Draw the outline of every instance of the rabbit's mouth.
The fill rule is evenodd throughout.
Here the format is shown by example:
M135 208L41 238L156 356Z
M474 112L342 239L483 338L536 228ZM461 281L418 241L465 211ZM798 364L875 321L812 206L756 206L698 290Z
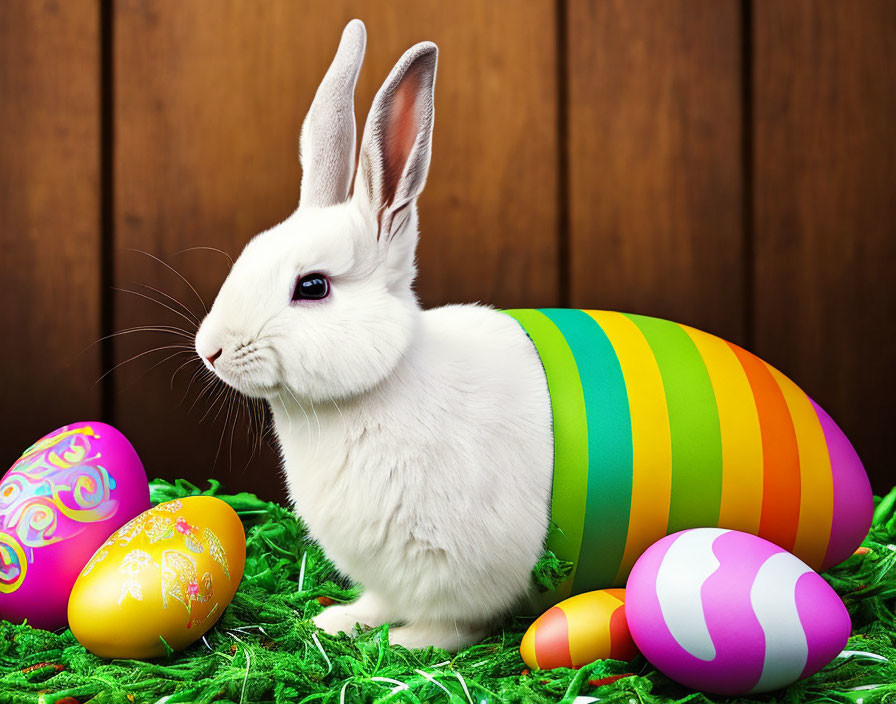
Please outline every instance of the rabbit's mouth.
M216 375L226 384L244 396L255 399L266 400L276 397L280 386L276 384L260 383L252 378L248 378L244 375L240 375L233 377L216 371Z
M254 342L241 344L231 349L223 348L211 358L204 359L206 366L222 381L240 393L251 398L268 399L276 395L279 385L279 379L276 373L274 361L265 347Z

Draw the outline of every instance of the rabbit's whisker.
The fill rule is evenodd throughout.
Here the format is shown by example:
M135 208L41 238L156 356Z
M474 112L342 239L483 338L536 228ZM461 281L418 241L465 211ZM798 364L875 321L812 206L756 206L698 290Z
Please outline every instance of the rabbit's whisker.
M240 416L241 417L245 415L245 426L246 434L245 439L247 447L251 447L250 443L251 439L250 434L252 421L248 405L244 396L240 395L238 398L238 404Z
M193 403L188 410L188 414L192 411L196 404L209 390L214 388L217 380L216 377L212 376L201 389ZM209 404L213 403L214 396L209 400ZM210 409L210 407L206 412L206 416Z
M176 256L183 253L191 251L200 250L206 250L219 253L226 257L230 264L231 269L233 267L234 261L231 256L224 251L220 249L214 247L206 246L194 246L196 247L191 247L177 251L171 256Z
M348 425L345 417L343 413L334 399L331 401L336 409L339 413L342 419L344 428L347 436L348 433Z
M111 333L96 340L80 351L72 358L75 359L97 344L105 340L127 334L139 332L156 332L174 334L192 340L192 336L182 329L172 326L136 326Z
M225 408L229 408L229 404L233 390L230 386L225 386L222 394L223 402L219 406L217 411L212 419L211 423L214 425L221 413Z
M318 428L318 434L317 441L315 447L314 454L316 455L317 448L319 448L322 437L322 428L319 416L316 411L314 405L313 400L309 398L309 401L311 405L312 412L316 420Z
M176 304L189 315L191 319L198 328L201 321L192 310L176 297L161 290L142 282L135 282L137 285L154 292L166 298Z
M158 262L178 276L193 292L201 304L206 315L208 314L208 309L204 301L195 288L181 273L158 257L146 251L133 248L128 248L129 250L146 256Z
M143 326L142 328L117 332L110 335L112 337L139 332L151 332L175 335L187 341L189 347L195 351L194 346L194 336L188 332L174 326Z
M254 430L251 412L251 403L248 402L245 396L239 395L239 418L241 419L245 416L245 424L246 431L245 444L249 449L249 454L246 462L240 471L240 474L244 474L255 455L255 445L253 441L252 429Z
M277 393L281 403L283 406L287 416L289 420L289 431L291 435L293 427L292 422L292 418L291 414L289 414L286 401L283 398L279 391Z
M235 429L236 417L238 409L238 405L237 401L239 394L235 393L236 394L231 394L228 403L228 410L227 417L225 420L225 429L226 431L229 421L231 432L228 469L232 469L232 448L233 432Z
M271 427L269 423L268 412L267 408L264 402L255 402L255 411L258 421L258 448L259 454L263 449L264 443L270 431Z
M183 404L187 397L197 376L201 376L204 371L207 380L209 372L201 363L191 376L186 389L183 396L180 401L179 406Z
M227 420L226 417L223 425L212 467L217 469L217 463L221 448L222 441L227 429ZM213 425L223 408L227 408L227 418L230 412L228 403L230 394L228 390L224 395L224 400L214 418L212 421Z
M151 325L144 325L134 326L113 332L101 339L106 339L124 334L136 332L166 332L175 333L192 341L193 337L191 332L178 326L167 324L153 324Z
M214 470L217 466L218 456L219 456L221 447L221 443L226 432L226 419L221 433L212 466ZM218 414L215 415L215 420L222 410L228 405L227 400L229 394L225 393L224 400L219 409ZM228 410L228 416L229 414L229 408ZM214 423L214 418L212 422Z
M180 355L191 353L192 355L192 350L178 350L167 356L154 364L145 371L125 388L122 389L117 393L122 394L134 386L148 374L159 366L172 359Z
M193 349L182 345L166 345L141 352L117 364L102 374L95 383L97 383L123 365L142 357L148 354L169 349Z
M214 395L209 398L207 409L198 422L202 423L216 408L220 409L223 405L224 395L224 390L218 389Z
M302 405L298 400L289 387L289 386L284 384L284 387L293 399L305 417L306 421L306 425L308 432L308 441L309 449L311 446L311 429L310 418ZM316 447L312 452L313 457L316 453ZM289 419L291 424L291 415Z
M200 419L199 423L202 423L205 419L225 397L226 386L222 388L219 386L216 391L215 395L211 397L206 411ZM220 413L220 405L218 411Z
M265 403L256 403L254 412L257 418L258 427L257 431L259 452L262 451L268 432L268 424L269 420L267 414Z
M188 317L181 312L167 304L148 295L129 289L117 287L112 287L112 290L123 293L131 294L152 302L167 309L180 317L186 321L191 325L196 325L197 322Z
M122 330L107 335L104 339L108 339L136 333L140 332L151 333L169 334L174 335L188 342L192 343L192 337L189 335L172 326L141 326L141 327Z
M228 469L232 470L233 466L233 443L234 435L238 419L238 413L240 410L240 406L238 402L239 395L238 393L233 402L234 411L231 426Z
M233 389L229 387L225 396L224 403L212 422L214 423L221 411L226 407L227 411L225 416L221 434L213 465L213 467L216 467L218 458L227 429L231 414L233 395Z
M244 475L255 456L255 450L254 445L246 462L240 471L240 475Z
M247 418L247 436L246 443L251 447L250 460L255 457L256 452L261 452L261 446L259 441L261 436L261 427L258 421L257 410L258 412L258 404L256 400L242 396L242 401L245 406L245 411Z
M200 422L205 418L208 413L212 410L211 407L220 396L221 390L212 382L208 382L201 390L188 411L188 413L192 411L193 408L199 400L205 398L207 405L205 414L200 418Z
M173 391L174 383L177 374L185 367L193 363L198 364L200 369L204 368L196 356L188 359L179 365L171 376L169 388Z

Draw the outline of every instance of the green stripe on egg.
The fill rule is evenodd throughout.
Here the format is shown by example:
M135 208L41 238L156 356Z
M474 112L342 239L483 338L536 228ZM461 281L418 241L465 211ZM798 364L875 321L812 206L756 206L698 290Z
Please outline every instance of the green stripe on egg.
M555 454L554 461L551 514L558 527L549 531L546 547L560 559L574 563L572 574L557 590L553 596L557 601L570 595L582 547L588 480L588 458L587 425L584 396L576 362L569 345L555 324L541 311L530 309L504 311L521 324L535 346L544 366L551 399L563 399L563 403L552 403Z
M629 403L621 367L615 351L604 331L591 316L581 310L565 309L546 309L545 313L565 337L573 353L584 393L587 422L585 443L588 449L586 510L581 555L591 557L579 563L573 582L573 592L591 591L613 584L623 556L627 537L632 491L633 447Z
M698 526L718 526L722 490L722 455L721 434L718 411L712 384L703 359L694 343L681 326L668 321L632 314L626 314L641 331L653 352L662 376L669 415L672 453L672 485L668 533Z

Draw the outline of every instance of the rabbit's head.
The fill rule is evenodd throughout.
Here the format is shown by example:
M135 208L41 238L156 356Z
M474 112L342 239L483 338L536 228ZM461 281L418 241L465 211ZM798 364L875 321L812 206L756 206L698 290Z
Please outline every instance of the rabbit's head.
M354 396L372 388L392 371L408 347L418 321L419 307L412 290L417 232L416 200L425 185L431 153L437 47L427 42L415 45L402 56L375 97L365 128L352 195L350 189L355 162L354 90L366 43L365 26L357 19L346 26L337 53L315 96L301 132L300 157L302 168L300 207L282 223L252 238L229 273L196 337L196 351L222 380L248 396L270 398L290 393L301 399L321 400Z

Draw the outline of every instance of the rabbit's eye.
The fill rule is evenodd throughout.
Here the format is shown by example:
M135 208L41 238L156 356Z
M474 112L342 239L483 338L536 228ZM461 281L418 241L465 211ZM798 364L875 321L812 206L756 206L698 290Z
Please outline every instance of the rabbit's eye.
M300 300L317 300L325 298L329 293L329 281L325 275L318 273L313 273L302 277L297 281L292 298L293 301Z

